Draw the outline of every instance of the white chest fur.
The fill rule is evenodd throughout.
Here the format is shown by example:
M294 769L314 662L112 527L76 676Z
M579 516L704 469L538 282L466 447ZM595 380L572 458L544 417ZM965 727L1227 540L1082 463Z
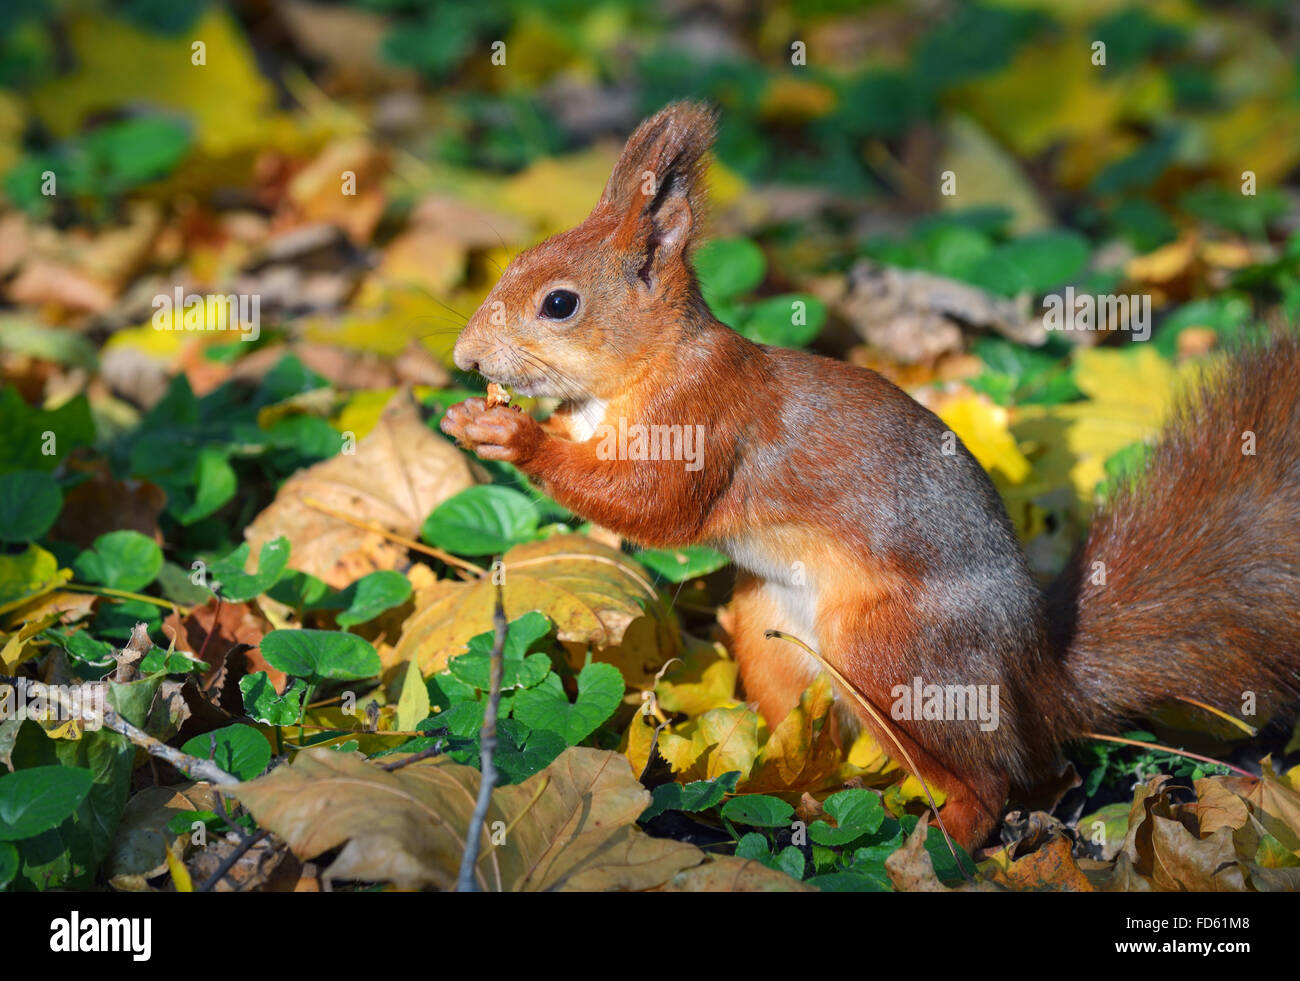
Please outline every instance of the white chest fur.
M602 399L593 398L580 402L568 403L567 414L569 438L576 442L586 442L594 436L599 426L603 423L607 404Z
M785 622L771 626L794 634L807 643L816 645L817 593L816 570L807 568L804 562L792 561L766 550L756 537L745 536L720 542L718 547L732 558L737 565L761 579L763 591L783 615Z

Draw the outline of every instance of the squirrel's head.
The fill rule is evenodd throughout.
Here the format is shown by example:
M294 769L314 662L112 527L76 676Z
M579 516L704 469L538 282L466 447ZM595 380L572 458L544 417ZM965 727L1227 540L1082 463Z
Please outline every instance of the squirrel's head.
M640 125L626 145L595 208L580 226L552 237L516 257L458 337L453 354L456 365L512 387L521 395L555 396L569 402L612 398L629 383L652 349L676 339L693 307L703 308L688 257L701 230L704 196L701 177L715 128L714 112L696 103L674 103Z

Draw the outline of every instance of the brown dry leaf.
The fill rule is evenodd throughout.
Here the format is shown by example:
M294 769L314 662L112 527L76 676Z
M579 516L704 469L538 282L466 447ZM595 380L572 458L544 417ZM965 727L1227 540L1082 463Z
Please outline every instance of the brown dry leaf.
M90 548L97 537L108 532L120 530L134 530L162 545L164 540L157 521L166 505L166 493L157 485L147 481L131 479L122 482L113 477L105 463L92 468L75 468L83 471L89 469L92 476L65 493L63 507L51 533L53 538L70 542L84 548Z
M504 554L504 607L509 620L536 609L556 622L559 637L579 664L589 645L596 659L617 665L633 687L647 687L662 664L677 653L678 637L655 589L635 560L585 536L570 534L518 545ZM451 657L464 652L469 638L491 629L496 587L489 576L470 583L443 585L418 597L417 611L408 621L394 651L395 662L417 658L423 675L442 671Z
M928 814L922 816L904 846L885 859L885 869L896 890L907 892L1001 891L1000 887L991 882L980 881L973 884L968 882L954 888L944 885L936 876L931 858L925 847L929 818Z
M406 548L373 531L364 529L309 506L304 499L314 499L330 509L373 522L403 537L415 538L423 521L439 503L475 483L468 461L448 441L433 433L422 419L410 390L402 389L390 401L374 430L356 445L355 453L338 455L300 471L287 480L274 500L244 532L256 556L264 543L284 534L291 543L290 567L313 574L335 588L342 588L371 571L396 568L406 560Z
M1134 798L1130 809L1126 834L1119 854L1127 859L1134 871L1149 876L1152 867L1151 830L1149 819L1152 809L1158 807L1167 817L1168 803L1168 793L1161 788L1170 778L1166 775L1155 775L1147 783L1135 789Z
M1019 891L1070 891L1087 892L1094 891L1095 887L1073 859L1071 841L1062 835L1054 838L1031 853L1012 862L1003 869L995 867L990 876L992 880Z
M799 704L779 723L763 747L755 767L745 785L746 792L777 792L787 790L817 790L829 782L834 783L841 763L841 755L831 736L830 715L836 697L828 675L821 674L801 696Z
M1153 814L1151 820L1154 863L1152 877L1155 888L1164 891L1224 892L1246 892L1245 879L1235 851L1232 828L1222 826L1207 838L1199 839L1180 822Z
M218 802L210 784L189 782L167 787L148 787L135 794L127 803L104 862L103 871L113 888L126 891L145 891L150 888L145 881L163 873L166 868L166 845L174 837L165 829L168 822L178 814L201 811L220 811Z
M1198 819L1200 834L1204 836L1212 834L1221 828L1226 827L1234 831L1243 827L1248 823L1250 812L1244 800L1217 777L1207 777L1194 781L1198 801L1191 806Z
M752 859L744 859L734 856L714 856L704 863L680 872L667 882L651 891L662 892L815 892L815 888L779 871L771 869Z
M219 602L215 596L203 605L195 608L183 619L174 611L163 620L164 634L175 639L175 649L196 655L203 649L203 659L213 667L204 675L201 687L204 692L217 695L226 682L227 655L235 646L246 645L243 655L246 673L266 672L277 691L282 691L286 680L285 674L272 666L261 656L260 643L263 637L273 629L271 622L258 610L246 603Z
M213 892L239 892L272 891L274 880L281 878L276 873L290 856L282 844L270 838L253 844L222 876L213 888ZM210 878L239 845L239 841L232 833L210 842L208 846L194 853L186 863L192 880L196 886ZM295 881L302 868L294 860L290 870L290 881Z
M37 306L49 305L59 309L82 313L102 313L112 307L115 297L108 287L76 270L43 258L36 258L27 262L5 291L9 300L15 304Z
M345 230L353 241L359 244L368 244L383 213L387 199L382 187L389 164L386 152L360 137L331 141L311 163L297 173L288 184L288 198L297 209L299 218L306 222L327 222ZM345 187L345 175L351 175L351 179Z
M231 790L262 824L287 841L299 859L307 860L342 845L341 851L323 874L325 878L388 881L404 888L454 887L480 777L478 770L437 757L390 773L356 755L311 748L266 776ZM494 790L485 825L483 849L477 869L480 888L493 891L604 889L648 889L703 860L704 854L692 845L646 836L634 824L651 796L636 780L625 758L613 752L571 747L545 770L521 784ZM492 828L505 829L504 843L492 843Z

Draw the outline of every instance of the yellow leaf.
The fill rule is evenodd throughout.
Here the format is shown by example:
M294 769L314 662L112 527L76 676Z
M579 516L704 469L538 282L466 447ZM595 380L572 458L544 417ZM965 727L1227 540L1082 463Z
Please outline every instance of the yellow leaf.
M194 121L194 136L200 148L217 156L264 142L266 122L274 105L274 92L262 74L242 32L222 6L210 5L193 28L174 38L140 31L123 18L97 14L72 17L66 26L69 55L78 68L70 74L45 83L31 94L36 112L57 137L74 135L89 115L138 103L156 104L187 112ZM206 65L192 65L192 43L204 43Z
M396 728L401 731L413 731L418 723L426 718L430 712L430 702L425 681L419 670L418 664L414 661L410 661L405 674L397 707Z
M13 610L71 580L72 572L68 569L60 569L54 555L32 543L22 552L9 555L0 555L0 614Z
M563 157L539 159L507 183L502 192L502 203L512 210L536 222L543 234L548 235L580 224L595 206L618 155L614 146L596 147Z
M61 615L57 611L22 624L20 629L9 635L0 651L0 672L12 675L17 666L40 652L36 649L26 649L27 642L36 635L59 620Z
M821 673L800 697L800 702L777 726L762 748L756 766L744 786L745 792L764 792L794 790L813 791L835 781L841 759L839 750L831 737L829 723L835 696L829 677Z
M172 879L176 892L181 893L190 893L194 891L193 883L188 870L178 853L179 849L174 842L167 846L166 857L166 863Z
M758 736L759 718L754 711L746 707L712 709L698 718L694 742L703 748L696 761L704 761L703 779L712 779L728 772L739 771L741 781L746 780L754 765L758 751Z
M713 708L734 704L738 668L735 661L730 659L721 645L709 644L686 637L686 649L680 656L680 663L673 665L655 687L656 696L662 708L670 712L680 712L692 716L697 716Z
M942 401L936 409L937 414L949 425L984 469L999 475L1008 483L1017 484L1028 478L1032 468L1009 429L1009 414L1005 408L997 405L981 395L961 394Z
M594 659L616 664L633 687L646 687L662 664L677 653L678 634L652 583L633 559L588 537L571 533L515 546L503 558L503 598L507 617L512 620L535 609L556 622L559 640L572 652L591 647ZM443 670L451 657L464 652L470 638L491 628L497 589L489 576L469 583L451 583L441 588L408 619L394 651L400 661L416 658L425 676ZM652 621L647 626L633 627L642 617Z

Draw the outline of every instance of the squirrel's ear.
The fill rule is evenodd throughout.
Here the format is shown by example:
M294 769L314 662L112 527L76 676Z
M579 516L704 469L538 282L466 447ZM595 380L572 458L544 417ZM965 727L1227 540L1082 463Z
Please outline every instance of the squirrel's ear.
M633 271L649 286L666 263L686 254L701 228L704 209L703 172L715 132L716 118L714 111L699 103L680 102L671 104L639 126L626 145L608 181L596 210L609 209L619 221L614 247L638 260Z

